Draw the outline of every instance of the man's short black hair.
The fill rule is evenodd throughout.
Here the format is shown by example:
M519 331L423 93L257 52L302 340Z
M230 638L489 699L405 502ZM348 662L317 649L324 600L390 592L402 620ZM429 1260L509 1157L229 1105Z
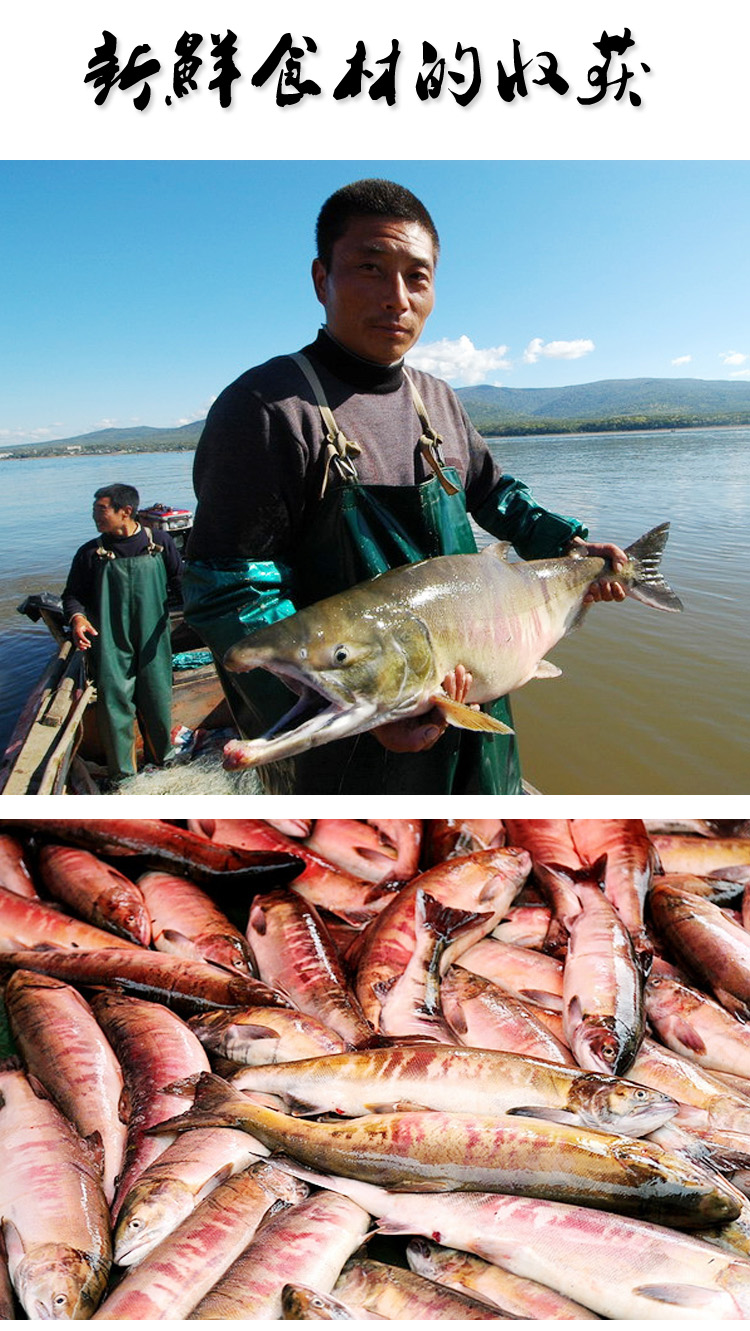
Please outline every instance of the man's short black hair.
M327 271L330 267L334 244L345 232L353 217L374 216L387 217L417 223L423 227L432 238L436 260L439 252L439 236L429 212L417 197L405 187L386 179L368 178L351 183L334 192L324 203L318 216L316 230L317 257Z
M125 507L132 508L134 515L140 505L139 493L133 486L123 483L114 483L114 484L101 487L94 492L94 499L110 498L113 510L118 511Z

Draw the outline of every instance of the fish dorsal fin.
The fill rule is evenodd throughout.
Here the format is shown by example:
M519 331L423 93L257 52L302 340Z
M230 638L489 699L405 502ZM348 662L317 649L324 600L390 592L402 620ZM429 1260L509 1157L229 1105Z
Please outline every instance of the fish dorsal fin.
M486 555L502 561L507 561L510 553L513 548L511 543L506 541L497 541L485 547L482 553Z

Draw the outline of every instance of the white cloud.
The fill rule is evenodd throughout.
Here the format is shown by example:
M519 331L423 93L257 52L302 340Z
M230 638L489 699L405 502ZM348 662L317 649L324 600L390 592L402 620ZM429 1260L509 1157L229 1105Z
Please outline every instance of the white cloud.
M26 429L12 429L6 428L0 429L0 440L6 443L25 443L44 442L48 439L60 437L61 425L55 424L51 426Z
M676 358L673 358L671 362L672 366L679 366L687 364L692 361L692 355L688 354L688 355L681 356Z
M721 353L719 357L723 364L729 366L740 366L745 364L750 358L747 354L742 353L735 351L729 351L731 352Z
M750 380L750 368L731 372L728 378L735 379Z
M186 414L176 420L173 424L177 427L182 427L195 422L204 420L207 415L210 408L216 400L216 395L213 395L199 407L195 409L191 409L190 414Z
M552 359L562 359L569 360L578 359L592 352L595 348L595 344L589 339L577 339L569 341L559 340L544 343L541 338L533 338L525 350L523 356L524 363L533 364L541 357Z
M444 339L418 346L407 355L407 363L415 368L465 386L485 383L498 384L498 371L509 370L511 363L507 359L508 346L500 346L482 349L476 348L468 336L463 335L456 339Z

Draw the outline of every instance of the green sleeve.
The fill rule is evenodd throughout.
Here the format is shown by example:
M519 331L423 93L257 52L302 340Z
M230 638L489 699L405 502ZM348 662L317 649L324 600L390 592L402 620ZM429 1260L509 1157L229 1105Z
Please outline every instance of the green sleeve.
M585 539L589 532L577 519L553 513L540 506L524 483L508 475L503 475L489 496L472 515L478 524L499 539L509 541L524 560L556 557L564 553L572 537L579 536Z
M271 561L225 560L210 562L193 560L186 562L183 577L184 616L187 622L197 631L214 654L221 659L230 647L257 628L293 614L295 607L289 595L291 572L285 565Z

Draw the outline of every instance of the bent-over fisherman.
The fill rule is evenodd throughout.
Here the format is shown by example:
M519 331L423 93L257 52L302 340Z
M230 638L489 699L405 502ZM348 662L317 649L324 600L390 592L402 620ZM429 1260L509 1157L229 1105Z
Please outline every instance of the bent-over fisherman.
M80 547L73 558L63 596L63 607L76 648L90 652L97 689L97 722L107 762L109 778L112 784L136 772L135 723L137 718L147 761L162 766L171 754L172 661L169 624L168 599L181 593L182 559L171 536L165 531L152 531L138 522L139 494L135 487L117 482L95 490L92 515L99 535Z
M625 556L617 546L586 542L587 531L578 520L544 510L521 481L503 473L447 383L404 366L404 358L417 341L433 306L439 235L425 206L408 190L388 180L362 180L338 189L321 208L311 277L326 320L315 341L293 356L278 356L238 377L212 405L196 454L194 479L198 502L185 573L186 616L215 654L225 692L241 732L248 738L265 733L291 706L288 688L264 670L230 676L220 663L227 650L251 631L393 567L430 557L477 550L468 515L527 559L556 557L574 548L624 564ZM450 728L435 710L297 755L292 786L295 793L521 793L521 775L514 734L487 735ZM450 696L463 703L469 689L461 661L443 684ZM593 586L588 600L623 600L623 588L606 578ZM511 724L507 697L485 706L499 722Z

